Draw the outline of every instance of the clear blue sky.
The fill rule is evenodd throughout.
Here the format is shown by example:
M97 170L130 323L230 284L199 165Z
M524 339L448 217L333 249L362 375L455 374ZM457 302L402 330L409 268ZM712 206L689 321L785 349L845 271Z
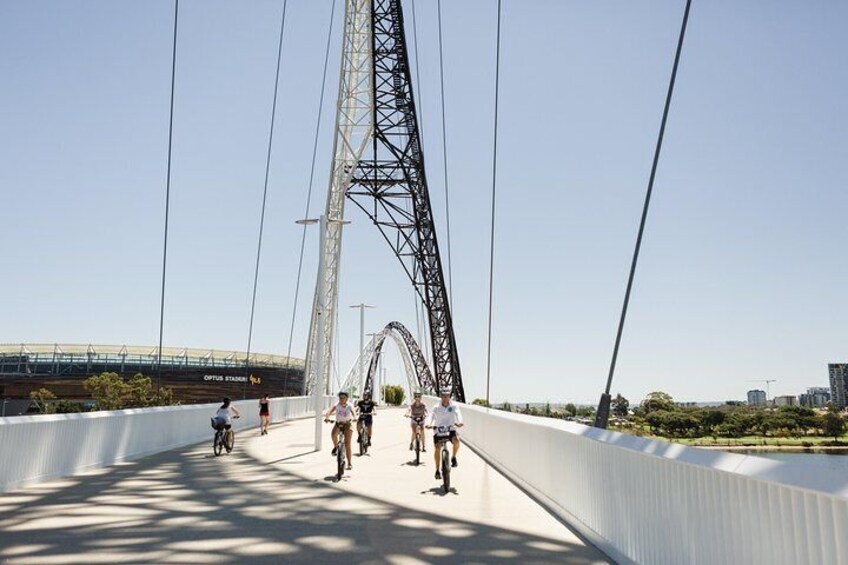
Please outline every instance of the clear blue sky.
M846 242L848 238L848 64L848 3L836 2L695 0L614 388L635 400L658 388L686 400L742 398L752 379L777 378L771 393L800 393L805 386L826 385L826 362L848 359ZM504 1L492 399L595 401L603 387L684 1ZM153 344L157 341L173 7L171 1L0 1L0 243L4 265L0 286L0 342L75 342ZM245 349L281 1L182 1L178 50L170 244L165 340L167 345ZM467 393L473 398L484 393L495 29L495 0L443 0L455 321ZM255 351L285 353L300 233L294 221L303 216L330 0L290 0L254 342ZM379 306L368 314L369 332L394 318L415 327L412 291L394 257L362 214L350 206L340 294L340 369L346 373L358 348L358 317L347 305L365 301ZM423 139L441 244L445 245L435 1L417 0ZM325 201L340 36L335 33L311 214ZM310 235L294 352L302 356L315 273L316 234ZM390 354L391 380L401 380L395 354Z

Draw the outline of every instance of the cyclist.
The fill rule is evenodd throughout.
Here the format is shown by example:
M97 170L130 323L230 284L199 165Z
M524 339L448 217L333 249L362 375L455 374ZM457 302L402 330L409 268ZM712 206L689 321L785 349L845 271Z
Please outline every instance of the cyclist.
M441 480L441 449L438 448L438 444L443 441L451 441L452 447L451 467L458 467L457 456L460 445L460 441L456 429L463 426L462 417L458 406L451 401L451 388L441 388L440 393L440 403L434 406L430 413L429 424L425 427L434 429L434 443L437 447L434 452L436 467L435 479Z
M335 413L336 418L336 422L331 432L333 447L331 454L336 457L337 451L336 445L337 445L339 433L344 433L345 449L347 460L347 470L352 470L351 441L352 432L351 423L355 416L355 411L352 405L348 404L348 393L341 390L338 394L339 402L330 408L325 415L325 421L329 421L329 417Z
M413 401L408 407L405 416L410 418L412 432L411 441L409 448L411 452L414 448L414 442L417 434L421 445L421 450L426 452L425 434L423 432L423 427L428 414L428 410L426 406L422 401L422 393L416 390Z
M214 425L215 429L222 429L231 430L233 417L240 418L240 413L235 407L231 405L231 399L228 397L224 397L223 402L217 411L214 419Z
M367 427L368 433L368 445L370 448L373 435L373 416L376 415L376 403L371 399L371 394L366 392L361 400L356 403L356 406L359 416L357 423L357 431L360 437L364 426Z

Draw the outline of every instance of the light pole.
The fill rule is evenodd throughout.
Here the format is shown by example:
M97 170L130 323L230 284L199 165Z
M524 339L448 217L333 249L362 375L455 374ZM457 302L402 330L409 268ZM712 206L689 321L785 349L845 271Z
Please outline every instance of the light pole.
M364 350L365 328L364 327L364 312L366 308L374 308L376 307L362 303L350 306L350 308L358 308L360 311L360 345L359 352L360 350L359 363L359 382L364 383L365 374L364 369L364 357L362 353Z
M318 287L317 291L318 299L315 305L317 315L316 334L316 343L312 346L319 348L315 357L316 363L315 381L313 385L315 420L315 450L319 452L322 448L322 426L325 388L324 371L325 357L332 357L332 344L328 347L326 343L326 318L325 313L328 307L325 303L326 287L326 265L324 249L326 244L326 231L329 223L348 224L343 220L329 220L325 215L321 215L319 219L306 219L295 222L301 225L310 225L319 224L320 233L319 240ZM325 355L325 348L329 349Z

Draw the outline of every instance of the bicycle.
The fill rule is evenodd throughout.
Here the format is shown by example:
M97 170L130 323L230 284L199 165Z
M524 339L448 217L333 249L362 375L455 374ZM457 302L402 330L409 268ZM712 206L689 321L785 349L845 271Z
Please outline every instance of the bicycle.
M216 418L211 418L212 426L216 431L213 440L213 452L216 457L221 455L221 454L225 449L229 455L234 447L234 432L231 428L227 429L226 424L218 425ZM234 420L240 417L238 416L234 416Z
M340 428L335 448L336 453L337 469L336 480L340 481L344 473L346 464L345 447L345 437L346 435L344 429ZM336 420L325 419L325 423L331 423L335 424Z
M448 427L438 426L438 434L446 434L442 436L437 435L435 441L437 449L441 447L441 472L444 491L445 495L450 492L450 485L451 455L447 447L450 442L450 438L449 434L450 428Z
M415 434L414 444L415 458L415 465L418 466L420 465L420 454L422 450L421 439L422 435L424 432L423 423L423 419L414 419L416 433Z
M359 451L360 456L367 454L370 438L368 434L368 427L365 423L365 419L363 415L359 417L360 431L358 435Z

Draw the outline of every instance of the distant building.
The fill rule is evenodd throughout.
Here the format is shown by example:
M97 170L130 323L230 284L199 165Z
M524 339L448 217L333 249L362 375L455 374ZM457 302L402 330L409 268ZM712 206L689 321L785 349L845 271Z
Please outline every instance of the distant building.
M792 395L784 395L782 396L778 396L774 398L774 406L797 406L797 400L796 396Z
M831 396L832 401L839 410L844 409L848 403L848 398L846 398L846 390L848 390L848 364L844 363L834 363L828 365Z
M799 404L806 407L819 408L824 407L827 403L831 401L831 392L829 388L825 387L809 387L806 393L799 395Z
M766 405L767 401L766 392L761 390L749 390L747 394L748 405L753 406L761 406Z

